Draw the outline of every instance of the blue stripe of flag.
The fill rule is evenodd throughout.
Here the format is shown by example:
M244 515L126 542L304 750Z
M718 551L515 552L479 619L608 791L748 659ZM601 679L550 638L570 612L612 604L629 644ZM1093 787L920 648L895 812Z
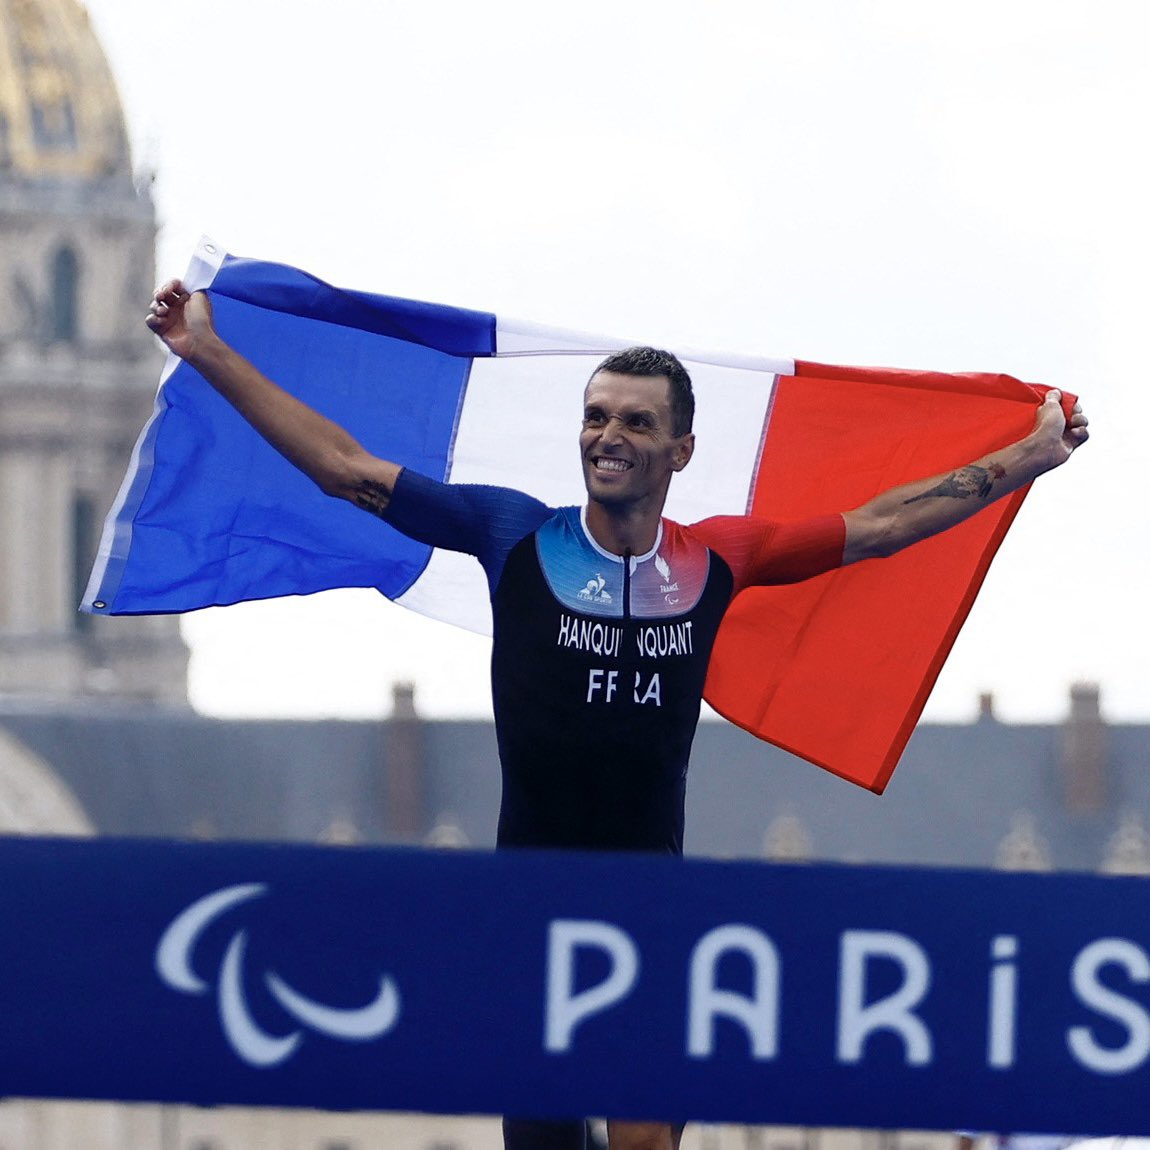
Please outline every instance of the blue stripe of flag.
M213 281L211 292L260 307L413 343L453 355L470 357L495 355L496 346L496 317L490 313L337 288L302 271L285 265L226 255Z
M85 608L103 614L164 613L348 586L375 587L392 599L408 589L425 567L431 552L347 503L330 499L260 439L191 367L181 363L166 381L114 528L113 550L99 583L86 597ZM494 352L494 315L336 289L304 273L283 266L228 257L210 288L216 325L222 337L284 388L346 428L372 453L437 478L448 478L452 445L473 356Z

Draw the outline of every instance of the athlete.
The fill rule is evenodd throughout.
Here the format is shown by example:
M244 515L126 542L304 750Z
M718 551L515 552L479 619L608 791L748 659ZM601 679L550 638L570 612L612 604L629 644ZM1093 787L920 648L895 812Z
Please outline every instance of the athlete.
M156 291L146 322L171 350L194 367L273 446L329 494L354 503L424 543L474 554L487 574L493 609L492 685L503 780L499 845L682 852L685 780L711 646L727 605L743 587L800 580L861 560L885 556L965 520L979 509L1061 464L1088 438L1087 420L1078 406L1067 422L1056 390L1047 394L1028 436L949 474L895 488L852 511L796 523L723 516L685 527L661 516L671 479L692 460L694 403L688 374L673 354L639 347L607 357L587 382L579 444L587 496L585 507L555 509L509 489L439 483L370 454L344 430L285 392L218 338L207 298L172 280ZM585 1124L507 1121L504 1142L513 1150L563 1150L585 1146ZM611 1150L673 1150L682 1130L660 1123L610 1122Z

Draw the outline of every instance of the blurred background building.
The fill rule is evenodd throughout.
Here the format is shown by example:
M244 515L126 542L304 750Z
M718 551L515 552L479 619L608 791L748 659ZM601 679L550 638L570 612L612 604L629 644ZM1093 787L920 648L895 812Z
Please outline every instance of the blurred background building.
M186 704L187 653L174 618L92 619L75 610L135 438L149 414L161 357L139 320L153 284L155 221L148 176L133 169L116 84L77 0L0 0L0 833L147 836L290 841L343 846L397 844L485 848L492 846L500 791L495 741L490 723L422 721L410 686L397 685L387 721L222 721L198 715ZM1096 685L1075 685L1063 724L1019 726L998 722L990 696L970 724L922 726L881 801L724 724L703 724L696 744L689 797L688 854L795 864L810 861L1150 873L1150 733L1145 726L1107 724ZM473 1150L501 1145L495 1120L11 1101L0 1102L0 1149L46 1150L50 1147L186 1150L250 1148ZM952 1135L691 1126L683 1146L699 1150L940 1150L953 1144Z
M94 557L103 519L115 494L136 435L150 411L161 356L140 328L141 301L147 301L153 280L155 220L147 179L137 180L132 170L124 121L112 76L81 8L71 0L0 0L0 539L0 690L72 697L104 693L174 703L184 702L187 655L175 618L132 619L125 628L77 614L76 604Z

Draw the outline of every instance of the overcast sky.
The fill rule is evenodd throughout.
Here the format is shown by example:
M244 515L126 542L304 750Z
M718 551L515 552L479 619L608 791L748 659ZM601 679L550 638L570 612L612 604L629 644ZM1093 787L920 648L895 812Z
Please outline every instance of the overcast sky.
M936 719L970 718L980 691L994 691L1000 716L1021 721L1061 717L1071 681L1099 681L1106 715L1115 720L1150 720L1150 546L1143 490L1147 459L1142 362L1150 249L1144 150L1150 101L1150 4L1124 0L869 0L542 3L343 0L201 0L194 4L90 0L87 5L120 84L138 166L156 171L160 277L181 273L198 235L208 233L234 253L295 264L338 285L420 298L641 340L855 364L1005 372L1082 394L1095 438L1064 468L1038 482L1000 553L925 714ZM486 642L396 609L370 591L202 612L186 619L195 705L221 715L377 715L387 712L392 680L416 680L420 708L431 714L486 714Z

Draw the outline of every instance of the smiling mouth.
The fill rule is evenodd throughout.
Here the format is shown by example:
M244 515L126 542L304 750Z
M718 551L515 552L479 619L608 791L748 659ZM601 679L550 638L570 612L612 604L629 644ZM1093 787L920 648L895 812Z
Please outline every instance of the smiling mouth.
M615 458L598 457L593 461L593 465L596 470L616 473L623 472L630 469L633 465L626 460Z

